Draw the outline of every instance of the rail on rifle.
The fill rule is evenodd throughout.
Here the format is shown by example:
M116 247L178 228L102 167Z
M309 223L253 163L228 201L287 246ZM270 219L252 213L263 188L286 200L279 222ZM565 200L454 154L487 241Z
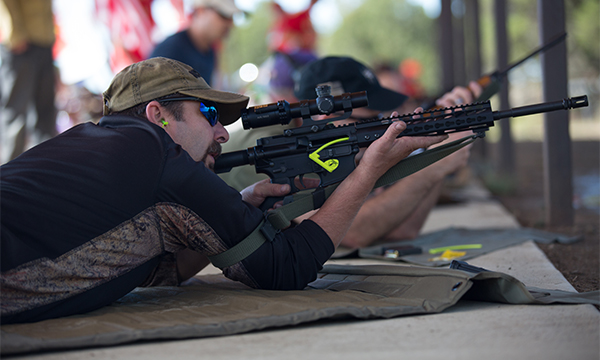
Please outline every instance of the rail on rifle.
M398 121L405 121L408 127L398 136L423 136L443 134L462 131L473 131L477 137L483 137L486 131L494 125L494 121L502 119L552 111L582 107L588 105L587 95L556 101L514 108L503 111L492 111L489 101L393 117L380 119L368 120L338 125L326 120L316 121L310 120L310 116L306 115L309 124L295 128L285 129L281 135L270 136L257 139L256 146L247 149L222 154L216 160L214 169L216 173L228 172L233 167L245 165L254 165L257 173L263 173L270 177L273 183L288 184L293 193L301 190L294 184L297 178L301 181L306 174L317 174L320 181L318 189L343 181L356 167L355 157L363 147L367 147L382 136L392 123ZM260 206L264 209L269 209L279 198L269 198Z
M493 121L513 117L517 117L559 110L565 110L588 106L588 99L586 95L555 101L518 107L502 111L491 111L491 106L489 101L452 107L438 110L430 110L426 112L409 114L391 118L378 120L383 121L389 120L396 121L401 120L407 123L407 128L400 136L420 136L446 134L453 132L470 130L476 132L487 131L490 127L494 125Z
M290 167L298 165L290 163L283 165L275 160L287 157L294 157L294 163L304 157L308 158L308 153L332 141L346 137L352 141L329 145L328 152L333 153L336 148L347 147L350 142L352 147L365 147L383 135L389 125L395 121L404 121L408 127L398 136L424 136L444 134L462 131L471 131L481 134L494 125L494 121L511 117L517 117L546 112L571 109L588 106L588 97L585 95L556 101L524 106L502 111L492 111L489 101L415 113L380 119L367 120L341 125L335 125L329 122L318 127L308 126L284 130L284 134L257 139L257 146L242 150L225 153L216 159L215 173L229 172L233 167L245 165L256 165L258 170L271 174L290 172ZM354 148L343 151L354 153Z

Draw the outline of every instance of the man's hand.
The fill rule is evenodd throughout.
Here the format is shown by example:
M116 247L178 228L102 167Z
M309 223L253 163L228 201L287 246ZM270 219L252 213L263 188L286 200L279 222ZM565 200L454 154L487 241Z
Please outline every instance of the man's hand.
M444 140L449 136L443 135L422 137L406 136L397 138L400 133L406 129L406 124L402 121L398 121L391 124L382 137L371 144L365 152L361 160L360 164L369 167L368 171L374 175L377 175L376 179L382 175L393 166L406 157L415 150L422 148L426 148Z
M240 192L243 200L251 204L256 207L259 207L264 201L268 197L278 197L286 195L290 192L290 186L286 184L285 185L279 184L272 184L269 179L265 179L254 184L249 186Z
M439 179L442 180L445 176L455 172L467 165L470 155L470 151L472 144L466 146L449 155L427 167L427 170L432 171L437 171L439 174ZM464 132L456 132L448 134L448 139L433 145L429 148L434 148L473 134L472 132L462 133ZM419 107L413 112L418 113L422 113L423 109ZM462 88L460 92L467 89ZM478 86L480 85L474 83Z
M291 190L289 185L275 184L271 183L269 179L265 179L246 188L240 192L242 196L243 200L257 207L258 207L264 202L267 197L279 197L287 195ZM299 189L308 188L313 188L318 186L320 180L316 179L304 178L301 184L298 178L296 181L296 185ZM279 207L283 204L279 202L275 204L275 208Z
M407 139L402 141L406 146L411 147L413 143L419 143L424 141L431 145L439 142L443 140L446 135L442 135L437 137L417 137L418 140L409 140L410 138L414 138L416 137L406 136ZM368 148L361 148L357 154L355 158L356 165L360 162L365 154L365 150ZM390 116L391 118L395 118L399 116L399 114L397 111L393 111ZM412 112L418 113L422 113L423 111L422 107L418 107ZM406 124L404 122L400 121L404 125L400 125L403 127L402 132L406 128ZM419 148L415 148L408 153L405 157L409 155L413 151ZM434 140L430 142L429 140ZM389 126L393 127L394 125ZM369 146L373 146L372 144ZM397 160L399 161L403 159Z
M318 212L312 215L310 219L319 225L329 236L334 246L338 245L347 232L362 205L378 179L388 170L416 149L430 146L447 138L447 135L443 135L427 137L420 137L406 136L398 138L401 132L406 129L406 123L402 121L395 121L380 138L373 142L366 150L359 164L339 185L333 193L325 202Z
M471 81L468 88L459 86L456 87L451 91L443 95L443 96L436 100L436 104L443 107L450 107L466 103L471 103L480 96L482 92L482 88L477 82Z

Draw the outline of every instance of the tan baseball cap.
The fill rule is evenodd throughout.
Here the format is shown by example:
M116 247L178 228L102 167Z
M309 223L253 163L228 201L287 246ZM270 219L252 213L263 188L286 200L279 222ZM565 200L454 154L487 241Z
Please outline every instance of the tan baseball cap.
M224 125L228 125L236 121L241 115L241 111L246 108L249 101L248 97L237 93L214 90L209 86L196 70L185 64L175 60L162 57L157 57L135 63L125 68L115 76L108 88L103 94L104 109L102 114L107 115L112 113L122 111L132 107L158 98L177 93L198 98L204 100L215 102L219 113L219 122Z
M214 10L221 15L228 18L233 18L234 14L242 12L235 6L234 0L192 0L191 3L192 8L198 8L202 7L205 8L210 8Z

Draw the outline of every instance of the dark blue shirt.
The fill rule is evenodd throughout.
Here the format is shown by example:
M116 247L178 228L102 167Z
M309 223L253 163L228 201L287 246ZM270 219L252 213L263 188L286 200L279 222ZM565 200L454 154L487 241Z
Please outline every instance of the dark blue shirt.
M193 44L186 30L182 31L168 37L162 42L157 45L149 57L165 57L180 61L190 66L200 73L203 79L210 85L215 64L215 53L212 48L205 52L199 51Z

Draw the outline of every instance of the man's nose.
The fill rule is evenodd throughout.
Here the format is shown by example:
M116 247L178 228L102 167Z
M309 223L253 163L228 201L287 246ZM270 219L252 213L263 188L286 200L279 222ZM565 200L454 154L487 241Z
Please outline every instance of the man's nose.
M214 137L215 141L219 142L220 143L226 143L229 139L229 133L221 123L217 123L215 126L215 133Z

